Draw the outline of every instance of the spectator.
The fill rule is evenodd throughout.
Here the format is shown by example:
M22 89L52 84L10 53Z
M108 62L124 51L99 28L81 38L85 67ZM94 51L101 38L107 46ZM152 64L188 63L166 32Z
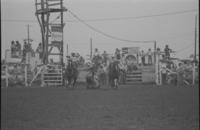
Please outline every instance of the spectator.
M141 52L138 52L137 56L138 58L138 65L141 66L142 64L142 57Z
M177 70L177 86L182 86L183 85L183 81L184 77L183 78L184 72L184 68L182 63L179 63Z
M168 60L169 60L170 56L170 53L173 51L167 46L169 45L166 45L164 50L165 54L165 59Z
M71 58L73 62L78 62L78 58L77 58L75 53L71 53Z
M97 48L95 48L94 55L95 56L99 56L100 54Z
M16 40L16 55L19 57L21 54L21 45L18 40L17 42Z
M107 63L107 61L108 55L106 51L104 51L102 55L103 59L103 61L106 65Z
M166 63L162 63L161 66L161 70L162 84L166 85L164 84L166 84L167 76Z
M143 50L142 49L141 54L142 65L145 66L145 55Z
M148 50L148 54L147 52L148 56L148 65L152 65L152 53L150 47Z
M42 54L43 52L42 47L42 43L39 43L38 48L37 46L36 52L39 53L39 58L42 59Z
M11 44L11 57L15 57L16 55L16 47L14 46L16 46L14 41L12 41Z
M25 62L27 51L27 44L24 40L23 53L22 58L22 62Z
M120 60L121 56L120 55L120 51L117 47L115 53L115 58L118 60Z

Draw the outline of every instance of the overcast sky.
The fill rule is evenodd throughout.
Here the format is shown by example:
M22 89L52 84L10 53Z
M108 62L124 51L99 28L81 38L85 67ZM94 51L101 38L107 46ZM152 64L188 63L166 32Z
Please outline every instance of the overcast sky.
M110 35L124 39L136 41L153 40L157 40L157 46L163 49L166 43L174 50L179 52L174 56L181 58L185 58L194 52L194 39L195 15L199 13L197 12L190 12L182 14L171 15L167 15L156 17L149 17L137 19L124 19L118 20L87 22L92 26ZM91 19L103 19L127 17L133 17L153 15L197 9L198 11L198 0L64 0L64 6L69 9L79 17L86 20ZM32 46L35 48L41 40L40 28L35 15L35 0L1 0L1 25L2 29L1 31L2 39L1 44L2 48L1 52L3 57L5 53L5 49L9 49L11 40L19 40L22 44L24 38L27 38L27 24L30 24L30 36L34 41ZM66 22L70 20L77 20L67 11L64 16L64 20L66 23L64 30L64 45L66 51L66 46L68 43L70 52L78 52L84 56L89 53L90 38L93 38L93 46L101 51L105 50L110 53L114 52L115 48L138 46L145 51L149 48L153 49L154 45L153 43L128 43L112 39L104 36L92 30L80 22ZM50 17L53 19L58 15L55 15Z

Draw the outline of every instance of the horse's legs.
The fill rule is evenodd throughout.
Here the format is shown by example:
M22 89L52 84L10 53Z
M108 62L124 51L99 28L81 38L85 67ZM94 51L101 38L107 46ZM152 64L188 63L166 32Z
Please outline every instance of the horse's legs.
M71 81L72 83L71 78L70 76L68 79L68 83L69 89L71 86Z
M114 87L117 88L118 88L118 79L116 77L114 80Z
M77 77L74 78L73 86L74 88L77 80Z

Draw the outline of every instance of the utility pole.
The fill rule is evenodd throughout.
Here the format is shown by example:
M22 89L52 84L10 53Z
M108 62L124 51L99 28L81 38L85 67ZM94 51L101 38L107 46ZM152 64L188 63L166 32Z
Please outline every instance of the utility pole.
M27 26L27 30L28 36L27 34L28 45L30 43L29 38L30 40L29 33L29 25L30 27L29 23Z
M68 43L67 45L67 51L66 49L67 53L67 56L69 56L68 47Z
M194 60L196 63L196 45L197 33L197 14L195 17L195 41L194 54Z
M197 33L197 14L195 17L195 35L194 44L195 42L194 49L194 57L193 70L193 86L195 83L195 75L196 61L196 39L197 35L196 37Z
M93 51L92 44L92 38L90 38L90 58L92 58L92 49Z
M156 62L156 50L157 52L156 45L156 41L154 41L154 65Z

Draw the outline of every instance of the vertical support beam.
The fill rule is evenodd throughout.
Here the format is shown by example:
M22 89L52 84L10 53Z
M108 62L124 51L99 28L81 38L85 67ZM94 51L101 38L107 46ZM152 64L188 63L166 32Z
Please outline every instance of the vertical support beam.
M195 35L194 39L195 37L194 41L194 45L195 43L194 48L194 57L193 62L194 60L193 67L193 82L192 82L194 86L195 82L195 75L196 61L196 39L197 35L196 37L197 33L197 14L195 17Z
M42 66L41 73L41 87L44 87L45 86L44 77L44 68L46 67Z
M159 63L160 57L160 51L159 53L156 49L155 56L155 60L156 58L155 63L155 81L157 85L162 85L162 77L160 69L160 61Z
M45 26L44 13L42 13L41 16L41 26L42 40L42 45L43 53L42 60L43 64L46 64L45 57L46 59L46 55L45 48L46 48L45 43ZM41 0L41 10L44 10L44 0Z
M63 21L63 9L61 12L61 19L62 33L62 40L61 45L62 43L61 48L61 65L63 66L64 65L63 62L63 46L64 42L63 31L64 26ZM61 2L60 7L62 10L63 8L63 0L60 0L60 4Z
M197 14L195 17L195 35L194 44L195 42L194 51L194 60L196 63L196 47L197 33Z
M5 69L6 73L5 71L6 75L6 87L8 87L8 81L9 77L8 72L8 66L6 62L6 68Z
M28 76L27 72L28 74L27 67L28 69L27 64L25 64L25 69L24 67L25 71L25 84L26 88L28 85L27 81L28 82L27 78Z
M154 41L154 65L156 62L156 47L157 49L156 45L156 41Z
M30 40L29 33L29 23L27 26L27 33L28 35L27 36L28 44L30 44Z
M67 53L66 51L67 55L68 56L69 56L68 47L68 43L67 45L67 51L66 49Z
M7 57L8 51L7 49L5 52L5 60L6 64L5 62L6 66L5 70L6 72L5 71L6 75L6 87L8 87L8 77L9 79L8 70L8 65L7 61L8 55Z
M92 38L90 38L90 57L91 59L93 54L92 53L93 48L92 45Z
M48 49L49 39L48 41L49 37L49 30L48 32L49 28L49 18L50 14L48 12L46 22L46 36L45 49L46 59L45 57L46 62L44 63L48 64L48 57L49 59L48 55L49 55Z

